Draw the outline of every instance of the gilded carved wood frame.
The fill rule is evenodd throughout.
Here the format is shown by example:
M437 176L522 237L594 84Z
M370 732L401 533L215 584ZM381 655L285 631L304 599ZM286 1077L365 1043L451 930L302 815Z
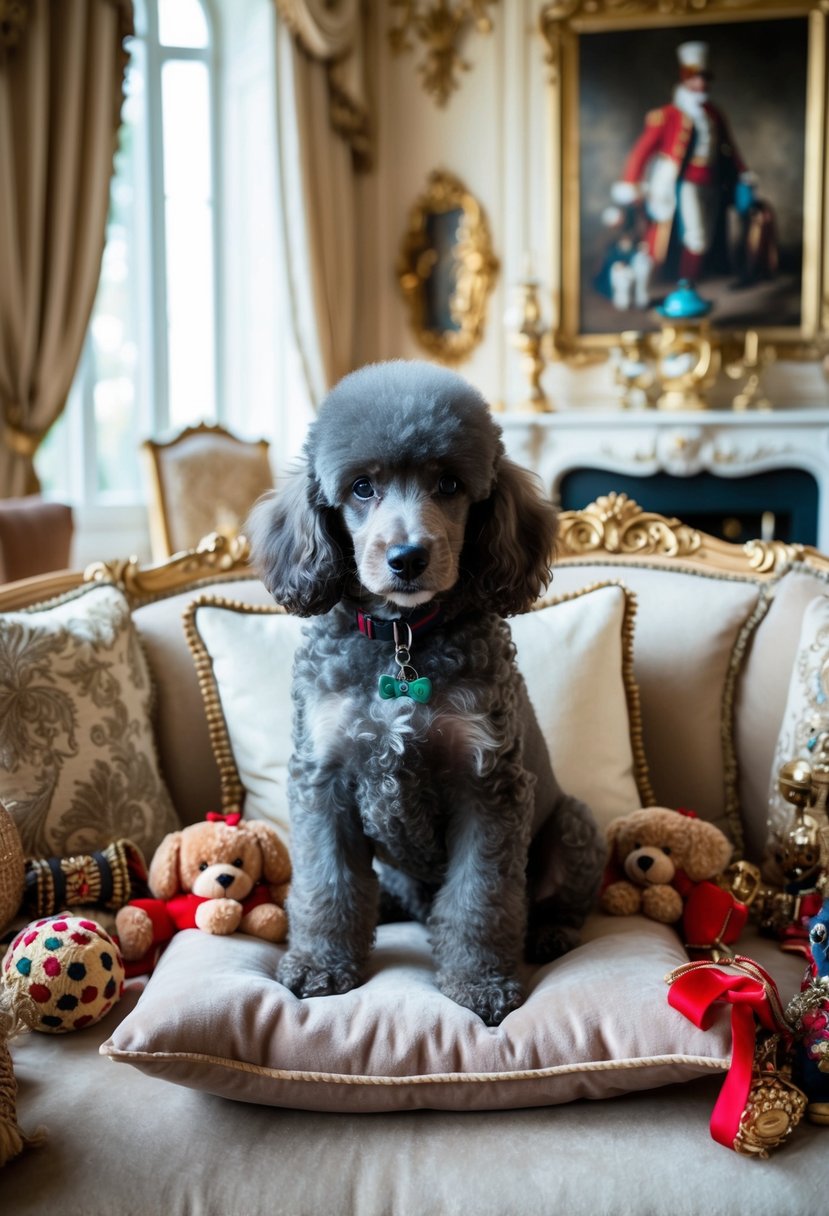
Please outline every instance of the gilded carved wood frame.
M647 112L671 99L650 91L648 78L658 69L664 79L677 79L676 46L684 40L710 40L715 70L711 100L735 98L740 117L739 135L757 154L760 190L786 178L781 148L798 148L802 173L779 200L778 228L792 235L790 260L796 280L784 306L770 290L750 304L723 292L711 313L711 325L723 346L751 327L781 357L816 357L825 352L829 321L829 167L827 163L827 0L550 0L539 17L550 69L551 124L550 161L554 313L553 341L557 355L576 361L603 356L625 330L656 328L652 311L616 312L617 324L608 324L608 309L595 297L602 238L598 210L598 197L611 201L607 187L618 177L630 145L613 143L614 135L632 128L634 112L639 132ZM785 32L796 46L803 45L799 102L775 108L775 34ZM758 85L743 89L740 74L746 56L761 73ZM607 85L597 68L599 49L618 84ZM610 113L594 109L605 85L616 108ZM631 49L644 57L645 69L630 60ZM748 98L761 98L747 119Z

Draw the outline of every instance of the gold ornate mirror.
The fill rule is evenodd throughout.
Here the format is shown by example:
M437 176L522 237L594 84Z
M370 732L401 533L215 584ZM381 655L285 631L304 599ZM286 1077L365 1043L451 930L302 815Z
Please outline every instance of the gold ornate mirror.
M458 363L466 359L483 338L488 298L500 266L493 252L489 230L482 208L459 179L447 171L435 171L430 176L426 191L416 201L412 208L397 267L399 281L410 310L410 321L417 341L429 354L445 363Z

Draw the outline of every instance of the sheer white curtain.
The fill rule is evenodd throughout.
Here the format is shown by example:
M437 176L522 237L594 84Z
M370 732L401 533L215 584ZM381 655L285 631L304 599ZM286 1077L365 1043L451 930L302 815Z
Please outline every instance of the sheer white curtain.
M277 135L285 245L297 342L312 399L316 404L335 381L352 368L353 358L357 277L355 175L369 163L370 135L363 53L363 25L360 0L276 0Z

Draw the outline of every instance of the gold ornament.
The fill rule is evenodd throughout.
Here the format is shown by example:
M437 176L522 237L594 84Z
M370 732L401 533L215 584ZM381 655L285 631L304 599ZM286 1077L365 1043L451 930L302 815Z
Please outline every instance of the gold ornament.
M389 42L395 54L411 51L415 47L409 35L414 36L426 49L425 59L418 65L418 72L426 92L433 96L441 107L445 105L451 95L459 86L459 73L469 70L469 65L458 52L457 44L473 22L478 33L490 33L494 25L486 9L498 0L432 0L431 4L417 0L392 0L392 7L402 10L397 24L389 30Z
M778 1067L777 1059L780 1042L779 1035L771 1035L758 1043L756 1048L751 1087L733 1146L737 1152L766 1159L771 1151L784 1144L803 1117L807 1104L807 1097L790 1079L788 1066Z

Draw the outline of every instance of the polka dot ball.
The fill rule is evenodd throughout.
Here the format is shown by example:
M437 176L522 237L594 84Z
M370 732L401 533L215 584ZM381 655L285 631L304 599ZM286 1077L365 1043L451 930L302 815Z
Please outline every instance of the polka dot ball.
M37 1016L32 1028L49 1033L60 1033L82 1028L101 1020L121 996L124 980L124 966L118 946L99 924L89 919L59 915L34 921L16 936L3 960L3 980L12 991L27 995L36 1003Z

